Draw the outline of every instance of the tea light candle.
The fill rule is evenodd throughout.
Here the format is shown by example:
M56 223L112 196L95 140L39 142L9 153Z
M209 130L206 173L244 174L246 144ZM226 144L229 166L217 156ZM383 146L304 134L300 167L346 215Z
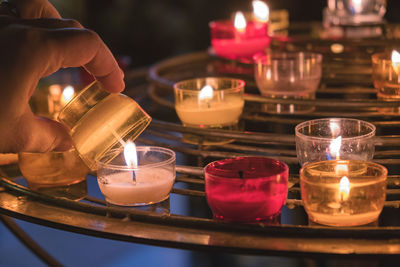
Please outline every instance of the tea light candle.
M375 148L374 139L376 128L373 124L361 120L345 118L326 118L307 121L299 124L295 127L296 141L296 147L297 157L301 165L312 162L337 159L368 160L372 160L374 155Z
M205 187L207 200L215 219L229 221L251 223L262 221L268 221L279 215L282 207L286 203L288 176L288 166L284 163L270 158L258 157L239 157L232 159L226 159L213 162L207 165L204 170L205 174Z
M244 106L244 81L236 79L226 78L216 78L208 77L183 81L179 82L174 85L175 99L175 108L178 115L183 124L187 126L198 127L219 127L229 126L237 123Z
M339 160L334 160L330 161L323 161L307 164L300 170L300 175L301 195L304 207L311 221L321 224L332 226L352 226L363 225L376 221L383 208L386 194L386 189L387 169L383 166L372 162L352 160L345 161ZM337 172L339 166L341 171Z
M383 100L390 101L400 100L400 56L399 51L393 50L391 54L387 53L377 53L372 56L372 69L373 73L372 75L373 79L374 87L378 90L377 95L378 98Z
M211 21L209 25L211 33L211 44L215 52L218 56L230 59L236 59L240 60L242 59L246 61L251 60L252 56L257 53L265 50L269 46L270 38L268 35L268 24L269 10L267 5L261 1L253 1L254 15L252 21L246 21L242 12L237 12L233 22L230 20Z
M132 147L133 143L128 142L125 146L124 153L119 153L117 157L112 158L115 153L110 152L98 162L98 184L107 202L111 204L125 206L138 206L151 204L160 202L168 198L175 179L175 153L171 150L165 148L155 147L137 147L127 152Z

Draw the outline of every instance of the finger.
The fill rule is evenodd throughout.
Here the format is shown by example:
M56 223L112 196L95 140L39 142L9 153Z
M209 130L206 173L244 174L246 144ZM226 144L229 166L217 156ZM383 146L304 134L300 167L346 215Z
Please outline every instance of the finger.
M105 90L112 93L117 93L122 91L125 85L123 80L124 75L111 52L97 34L87 29L60 29L56 30L46 30L43 42L42 51L47 59L48 59L44 75L48 75L61 68L85 66L85 68L101 82Z
M70 149L72 146L72 141L67 129L60 123L47 118L35 116L30 110L20 118L15 129L17 133L14 133L14 145L12 141L11 144L12 152L19 152L23 151L32 152L44 152L56 150L57 151L64 151Z
M47 18L61 18L60 14L59 13L52 4L51 4L46 0L9 0L9 2L15 6L18 11L20 18L28 19Z
M38 27L48 29L69 28L83 28L83 27L78 21L71 19L65 19L47 18L44 18L40 19L21 19L16 22L20 24L27 26Z

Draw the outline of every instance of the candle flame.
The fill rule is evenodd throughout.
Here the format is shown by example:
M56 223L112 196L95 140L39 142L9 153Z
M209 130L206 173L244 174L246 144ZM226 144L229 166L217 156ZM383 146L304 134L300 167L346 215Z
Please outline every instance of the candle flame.
M330 154L337 159L339 159L341 145L342 143L342 137L340 136L331 141L331 144L329 146Z
M131 141L127 141L124 147L124 155L125 161L127 166L132 167L137 167L138 160L137 159L136 145Z
M351 3L355 13L360 13L362 10L362 1L364 0L352 0Z
M253 12L254 16L257 21L265 23L268 21L269 17L269 9L268 5L264 2L259 0L254 0L252 3L253 8Z
M393 67L396 71L400 68L400 53L398 51L394 50L392 52L391 59Z
M65 87L62 93L63 98L65 102L69 102L73 97L75 93L74 87L70 85Z
M350 191L350 183L349 179L345 176L343 176L340 181L339 184L339 193L343 195L345 197L347 197Z
M237 31L242 32L244 31L247 25L246 20L243 13L239 11L237 12L236 12L234 20L234 26Z
M212 87L209 85L207 85L203 87L200 91L199 96L199 100L210 99L214 98L213 97L213 91L214 91Z

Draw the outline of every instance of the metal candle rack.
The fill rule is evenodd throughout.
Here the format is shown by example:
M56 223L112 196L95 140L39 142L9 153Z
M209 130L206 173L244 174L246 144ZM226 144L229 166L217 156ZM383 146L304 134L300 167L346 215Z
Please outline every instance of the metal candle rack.
M4 189L0 194L0 211L8 215L48 226L99 237L171 247L268 255L305 255L320 256L333 255L360 256L371 255L386 256L400 253L400 195L400 134L400 111L400 101L386 102L377 100L371 82L369 61L364 52L371 53L388 45L397 46L398 39L374 39L356 42L363 46L359 47L346 40L342 43L300 38L289 42L275 41L272 45L286 50L331 48L333 44L342 45L345 50L353 45L355 61L346 56L329 54L329 60L324 63L324 76L316 98L309 100L270 99L259 96L253 77L251 65L219 59L204 52L194 53L172 58L158 63L148 70L131 71L127 77L127 93L135 98L154 117L151 125L138 140L141 144L162 146L173 149L178 155L177 178L168 207L170 212L145 211L138 209L107 206L104 201L90 196L79 202L56 198L36 193L18 184L18 171L15 165L3 166L1 170L2 177L1 184ZM302 121L322 117L351 117L370 121L377 126L375 161L386 166L389 170L387 197L384 210L378 222L367 226L359 227L332 228L308 223L301 201L298 174L299 166L296 156L294 138L294 126ZM286 206L282 212L281 221L248 225L235 224L213 221L205 201L204 184L202 167L208 162L217 159L245 155L260 155L274 157L287 163L290 167L290 188ZM190 78L208 76L229 76L244 79L246 83L246 106L240 122L241 130L229 131L189 128L181 126L174 109L172 87L175 82ZM265 104L292 104L313 107L314 112L298 114L267 113L262 109ZM186 199L190 206L188 212L174 212L175 197ZM232 142L216 145L206 145L201 142L202 137L228 138ZM201 141L197 144L187 143L183 137L187 134L197 135ZM355 63L344 69L350 62Z

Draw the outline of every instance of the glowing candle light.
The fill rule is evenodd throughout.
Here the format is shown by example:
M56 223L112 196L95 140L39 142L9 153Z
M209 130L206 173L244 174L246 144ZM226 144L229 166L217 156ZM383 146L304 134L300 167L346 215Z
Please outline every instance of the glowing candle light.
M340 181L339 184L339 189L340 201L346 201L348 199L350 191L350 182L348 178L349 177L343 176Z
M124 158L127 166L133 167L137 167L137 165L138 159L137 161L136 145L131 141L129 141L125 144L124 149Z
M362 11L363 7L363 1L361 0L352 0L351 3L352 3L352 7L354 11L354 13L360 13Z
M394 69L397 73L399 72L400 64L400 53L398 51L394 50L393 49L391 56L392 65Z
M331 141L331 144L329 146L330 153L333 158L338 159L340 158L340 150L342 142L342 136L340 136Z
M245 31L247 24L246 20L243 13L239 11L237 12L236 12L234 20L234 26L237 32L239 32L243 33Z
M72 99L75 95L75 90L73 86L69 85L70 86L67 86L63 89L61 97L61 102L62 106L63 106L68 103L68 102L72 100Z
M252 2L254 19L259 22L264 23L268 22L269 18L269 9L268 5L264 2L259 0L255 0Z

